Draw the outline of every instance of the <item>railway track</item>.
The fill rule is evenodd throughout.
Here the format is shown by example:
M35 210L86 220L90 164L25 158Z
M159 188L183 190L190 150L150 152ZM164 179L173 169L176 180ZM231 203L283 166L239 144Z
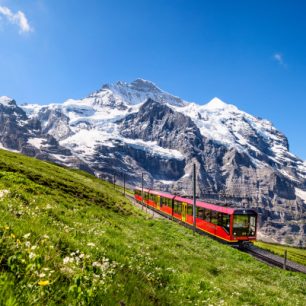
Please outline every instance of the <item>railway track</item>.
M289 271L298 272L306 274L306 266L287 260L285 262L284 258L271 253L271 252L262 249L257 247L250 243L246 245L240 250L242 251L249 254L255 258L271 266L272 266L288 270Z
M251 243L246 243L240 250L252 256L258 260L267 264L271 266L280 268L285 269L289 271L298 272L306 274L306 266L304 266L288 260L287 259L285 264L284 262L284 258L281 257L273 254L270 252L262 249L255 246ZM169 220L169 217L167 217L163 214L156 210L151 208L151 207L144 205L146 208L153 212L156 216L161 217L168 218ZM135 201L134 197L128 194L125 194L126 197L132 201L135 205L136 201ZM137 204L138 207L141 208L141 204ZM200 233L198 234L204 234L202 233L198 232Z

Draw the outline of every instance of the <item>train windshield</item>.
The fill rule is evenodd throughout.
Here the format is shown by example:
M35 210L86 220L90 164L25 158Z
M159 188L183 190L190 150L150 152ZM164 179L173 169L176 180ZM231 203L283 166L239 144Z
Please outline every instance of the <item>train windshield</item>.
M234 236L254 236L256 231L256 216L252 215L234 215L233 232Z

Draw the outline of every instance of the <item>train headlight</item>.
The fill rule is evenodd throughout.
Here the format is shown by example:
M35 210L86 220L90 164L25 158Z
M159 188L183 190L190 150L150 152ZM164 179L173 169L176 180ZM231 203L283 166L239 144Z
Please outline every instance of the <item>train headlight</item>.
M236 232L234 232L235 237L236 236Z

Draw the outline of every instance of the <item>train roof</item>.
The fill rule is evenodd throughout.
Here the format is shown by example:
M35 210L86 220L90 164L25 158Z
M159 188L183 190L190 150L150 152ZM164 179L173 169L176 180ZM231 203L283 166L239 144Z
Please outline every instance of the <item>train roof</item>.
M158 191L152 190L150 190L150 193L155 195L159 195L159 196L171 199L173 199L175 196L171 194Z
M149 192L150 190L146 188L143 188L143 189L139 187L135 187L134 190L137 190L142 191L143 190L145 192Z
M212 210L226 214L233 214L235 212L235 208L228 207L215 205L216 204L212 204L200 201L197 201L197 206L199 206L208 209Z
M242 215L246 214L250 215L254 214L252 215L257 215L257 213L254 209L250 209L246 208L247 209L241 208L235 208L234 210L234 214L237 215Z
M220 206L213 204L211 204L201 201L196 200L196 206L201 207L223 213L228 214L233 214L235 210L234 208ZM193 199L185 198L177 196L174 199L174 200L187 203L193 205Z
M154 190L149 189L145 189L144 187L143 191L145 192L149 192L150 194L159 195L159 196L171 199L173 199L175 196L171 194L167 193ZM137 187L133 189L141 191L142 189L139 187Z
M243 215L246 214L257 214L256 210L251 209L237 208L221 206L215 204L205 203L207 202L197 200L196 202L196 206L215 211L227 214ZM144 192L148 192L151 194L158 195L165 198L173 199L177 201L186 203L192 205L193 205L193 199L187 198L182 197L163 192L158 191L149 189L143 189ZM138 187L134 189L140 190L142 189Z

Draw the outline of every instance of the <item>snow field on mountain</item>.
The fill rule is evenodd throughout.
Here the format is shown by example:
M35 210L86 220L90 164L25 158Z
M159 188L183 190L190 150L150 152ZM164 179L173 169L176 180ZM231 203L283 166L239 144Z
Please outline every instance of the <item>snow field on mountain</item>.
M0 96L0 104L4 105L5 106L11 106L10 102L13 100L9 97L5 96Z
M306 205L306 191L299 189L300 188L295 188L295 192L297 196L301 198L305 203Z
M37 148L40 149L41 146L43 141L45 141L45 139L41 138L30 138L28 141L28 143Z

